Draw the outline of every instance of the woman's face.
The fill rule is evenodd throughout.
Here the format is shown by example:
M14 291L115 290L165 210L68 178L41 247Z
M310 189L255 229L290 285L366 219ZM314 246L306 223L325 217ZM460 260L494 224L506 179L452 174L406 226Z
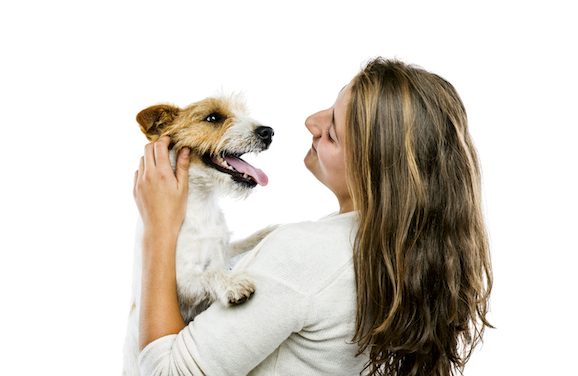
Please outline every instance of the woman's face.
M312 145L304 160L306 166L316 178L333 191L339 201L342 212L351 211L351 201L346 182L345 157L345 130L346 112L350 97L350 85L346 85L339 93L333 106L309 116L305 121L305 125L313 137Z

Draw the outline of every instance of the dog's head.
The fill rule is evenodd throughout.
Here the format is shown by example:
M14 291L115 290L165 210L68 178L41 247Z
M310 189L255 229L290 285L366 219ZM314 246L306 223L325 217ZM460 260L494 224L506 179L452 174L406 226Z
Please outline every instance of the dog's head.
M201 183L213 186L217 183L228 191L244 193L257 185L267 185L268 179L265 174L240 158L243 154L251 152L258 153L268 148L272 141L273 129L262 125L247 116L244 106L238 98L207 98L181 109L172 105L162 104L149 107L141 111L136 117L142 131L151 142L166 134L171 140L171 148L177 153L182 147L188 147L191 151L191 168L195 168L199 179L199 172L205 180Z

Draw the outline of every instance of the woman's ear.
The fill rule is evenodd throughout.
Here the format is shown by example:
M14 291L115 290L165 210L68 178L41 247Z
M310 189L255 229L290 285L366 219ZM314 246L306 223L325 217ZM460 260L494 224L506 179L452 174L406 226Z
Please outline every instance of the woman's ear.
M137 114L136 119L140 126L141 131L145 134L148 140L155 141L177 117L182 109L175 106L166 104L161 104L149 107L141 111Z

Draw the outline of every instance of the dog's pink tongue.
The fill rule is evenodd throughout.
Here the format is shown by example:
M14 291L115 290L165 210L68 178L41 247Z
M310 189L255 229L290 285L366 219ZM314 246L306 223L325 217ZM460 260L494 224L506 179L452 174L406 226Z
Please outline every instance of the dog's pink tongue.
M239 172L245 173L250 176L260 185L264 186L268 184L268 178L266 174L261 170L254 167L240 158L230 157L225 157L226 162L233 167Z

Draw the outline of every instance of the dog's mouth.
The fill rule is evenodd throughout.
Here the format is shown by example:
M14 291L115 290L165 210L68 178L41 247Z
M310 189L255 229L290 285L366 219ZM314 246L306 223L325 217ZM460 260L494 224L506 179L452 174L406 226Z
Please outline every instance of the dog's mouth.
M240 158L241 154L234 154L223 153L216 155L206 154L202 156L202 159L205 164L223 173L230 175L232 179L236 182L251 188L255 187L258 184L264 187L268 182L268 177L263 171L257 168Z

